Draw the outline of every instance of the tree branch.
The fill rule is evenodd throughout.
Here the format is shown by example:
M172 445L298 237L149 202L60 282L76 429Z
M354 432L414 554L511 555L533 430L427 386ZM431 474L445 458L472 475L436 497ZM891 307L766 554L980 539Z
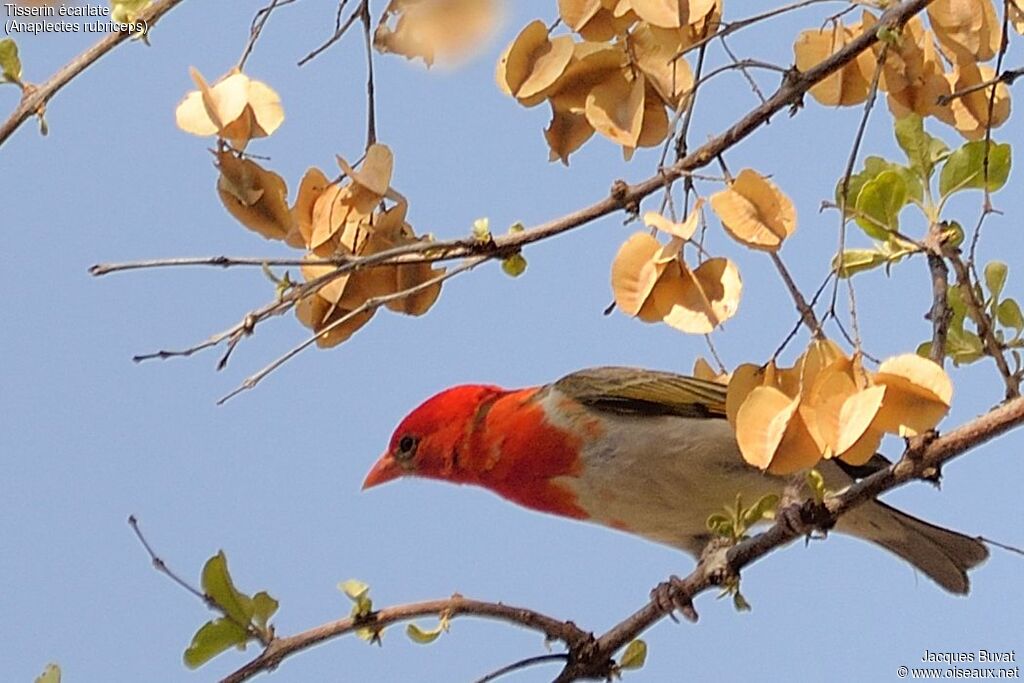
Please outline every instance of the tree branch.
M474 600L456 594L449 598L384 608L361 618L349 617L330 622L289 637L277 638L254 660L222 679L220 683L241 683L260 673L274 669L286 658L327 640L365 628L378 630L393 623L408 621L418 617L446 614L451 618L462 616L473 616L498 620L518 625L542 633L548 640L557 640L567 643L571 649L576 649L593 640L592 634L585 632L569 621L561 621L529 609L497 603Z
M28 84L24 90L20 103L10 117L0 125L0 145L2 145L21 124L32 116L44 111L47 104L58 91L104 55L135 34L127 31L120 31L106 35L91 47L78 55L41 85ZM184 0L156 0L139 14L138 20L147 24L147 31L152 28L161 17Z
M581 209L521 232L501 236L486 244L473 240L460 240L444 243L420 243L381 252L357 260L288 292L281 298L247 314L241 322L184 351L165 351L137 357L137 360L183 356L249 335L259 322L287 311L296 301L346 272L383 263L400 254L433 252L435 259L512 253L529 244L561 234L623 209L635 210L641 200L670 183L705 166L728 149L737 144L763 125L776 113L787 107L794 110L801 105L803 96L811 87L841 68L875 43L882 28L894 29L927 6L931 0L907 0L884 11L876 25L853 39L837 52L805 72L789 72L777 90L764 102L750 111L726 130L703 145L651 177L634 185L616 181L607 197ZM94 266L94 275L113 271L114 266Z
M830 526L843 514L880 494L919 478L956 457L1024 423L1024 399L1016 398L938 438L917 437L911 441L902 458L891 466L864 479L836 495L829 497L808 515L812 522L794 527L791 515L780 515L780 520L764 532L702 560L696 569L684 579L671 582L675 602L688 603L700 593L720 583L723 576L737 575L741 569L780 547L817 528ZM556 681L562 683L599 675L606 669L608 659L618 650L668 614L664 601L654 598L649 603L599 637L593 647L586 649L586 656L572 658ZM805 503L798 512L804 512L809 506Z

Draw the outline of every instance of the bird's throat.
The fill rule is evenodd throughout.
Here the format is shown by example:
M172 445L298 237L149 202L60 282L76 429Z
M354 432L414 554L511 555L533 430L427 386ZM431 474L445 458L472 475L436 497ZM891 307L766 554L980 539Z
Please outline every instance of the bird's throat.
M456 455L457 462L454 474L465 483L479 485L523 506L540 511L575 518L585 517L585 513L577 504L573 493L553 479L576 476L580 470L581 437L548 421L543 401L544 389L529 388L503 394L480 409Z

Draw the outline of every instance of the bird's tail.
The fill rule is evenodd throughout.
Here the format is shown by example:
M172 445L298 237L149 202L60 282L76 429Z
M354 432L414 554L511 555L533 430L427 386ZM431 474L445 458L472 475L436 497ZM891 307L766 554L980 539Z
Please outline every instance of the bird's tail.
M863 538L879 545L909 562L949 592L957 594L967 594L970 586L967 571L984 561L988 556L988 550L980 541L960 533L925 522L878 501L871 501L858 507L841 517L836 527L838 531Z

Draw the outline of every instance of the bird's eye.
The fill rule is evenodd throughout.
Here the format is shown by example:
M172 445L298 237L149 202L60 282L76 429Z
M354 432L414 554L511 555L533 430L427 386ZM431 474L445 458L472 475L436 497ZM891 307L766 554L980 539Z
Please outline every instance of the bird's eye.
M396 457L401 460L408 460L412 458L415 453L418 443L418 439L409 435L405 435L400 440L398 444L398 449L396 453Z

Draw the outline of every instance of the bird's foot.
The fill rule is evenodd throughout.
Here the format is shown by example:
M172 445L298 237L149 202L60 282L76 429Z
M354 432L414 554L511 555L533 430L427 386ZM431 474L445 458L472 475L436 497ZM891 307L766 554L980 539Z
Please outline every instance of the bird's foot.
M824 538L835 523L825 505L811 499L800 502L795 502L781 507L778 511L778 520L795 536L804 536L809 539L815 537L815 533Z
M692 591L685 580L681 579L673 574L668 580L659 584L651 592L651 598L661 610L669 615L674 621L678 621L675 616L676 610L688 620L696 623L699 617L692 603Z

